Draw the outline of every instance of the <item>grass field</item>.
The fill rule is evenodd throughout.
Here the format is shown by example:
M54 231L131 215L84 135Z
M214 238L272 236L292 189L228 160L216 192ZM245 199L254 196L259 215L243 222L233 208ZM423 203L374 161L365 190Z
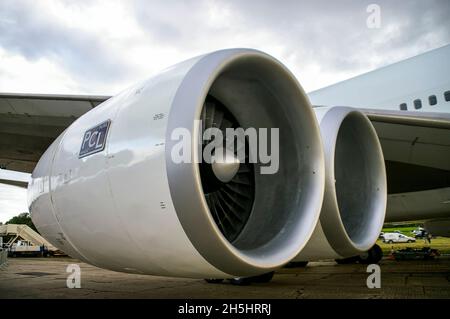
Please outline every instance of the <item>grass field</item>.
M393 232L398 230L399 231L405 235L407 236L414 237L414 235L410 232L419 227L415 226L417 227L412 226L404 227L399 226L401 227L387 227L383 228L382 232Z
M415 248L430 247L434 249L438 249L441 254L450 254L450 238L439 237L431 239L431 244L427 243L422 239L417 239L416 243L396 243L390 244L384 243L380 240L377 241L377 243L382 249L384 255L389 255L392 249L398 250L410 247L411 248Z
M430 247L434 249L438 249L441 254L450 254L450 238L441 237L431 238L431 245L423 239L417 239L415 243L396 243L390 244L384 243L380 240L377 241L377 243L382 249L384 255L389 255L392 249L398 250L410 247L411 248L415 248ZM416 226L400 226L396 227L387 227L383 228L382 232L390 232L399 231L403 234L407 236L414 237L414 235L410 232L418 227Z

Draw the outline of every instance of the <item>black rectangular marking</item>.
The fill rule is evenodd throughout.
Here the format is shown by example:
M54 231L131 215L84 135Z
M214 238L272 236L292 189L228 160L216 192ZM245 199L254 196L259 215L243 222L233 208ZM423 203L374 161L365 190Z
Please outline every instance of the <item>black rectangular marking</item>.
M79 154L79 159L95 153L103 151L105 149L106 141L107 136L111 120L106 121L101 123L85 132L82 142Z

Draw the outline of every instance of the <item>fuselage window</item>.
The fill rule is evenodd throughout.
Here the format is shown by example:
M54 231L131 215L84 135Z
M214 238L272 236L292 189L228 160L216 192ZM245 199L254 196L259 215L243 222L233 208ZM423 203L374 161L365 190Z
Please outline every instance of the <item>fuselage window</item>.
M450 91L446 91L444 94L445 101L448 101L446 102L450 101Z
M400 109L401 110L406 111L407 109L407 104L406 103L402 103L399 105Z
M415 101L414 99L414 108L417 109L421 109L422 107L422 103L420 99L416 99Z
M437 97L435 95L431 95L430 97L429 95L429 104L432 106L437 104Z

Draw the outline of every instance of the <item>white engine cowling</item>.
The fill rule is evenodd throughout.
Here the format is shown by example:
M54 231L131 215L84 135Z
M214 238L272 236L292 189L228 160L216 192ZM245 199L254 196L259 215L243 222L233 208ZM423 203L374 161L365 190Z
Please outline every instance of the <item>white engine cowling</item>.
M319 222L310 240L294 261L306 261L330 258L338 259L360 255L370 249L376 241L384 223L387 199L387 190L386 177L383 154L376 132L368 118L360 112L354 109L346 107L319 107L314 109L319 122L324 146L326 177L324 199Z
M293 75L278 61L259 51L243 49L218 51L180 63L108 100L76 120L47 150L35 168L29 188L29 205L33 220L42 235L57 247L74 257L100 267L126 272L198 278L220 278L257 275L276 269L294 258L308 241L317 223L323 198L325 169L319 128L308 99ZM279 170L274 174L260 174L256 162L253 174L243 175L247 185L231 187L236 201L249 193L252 200L243 206L249 207L248 216L233 232L218 224L213 213L218 214L220 203L211 204L211 195L205 193L208 181L202 180L202 170L197 163L199 130L193 121L201 119L205 103L209 98L219 103L228 110L221 113L236 119L242 127L279 128L280 145ZM192 134L192 163L173 163L170 152L177 142L170 137L175 128L187 128ZM238 203L232 209L221 208L222 217L238 209ZM93 147L85 151L83 141Z

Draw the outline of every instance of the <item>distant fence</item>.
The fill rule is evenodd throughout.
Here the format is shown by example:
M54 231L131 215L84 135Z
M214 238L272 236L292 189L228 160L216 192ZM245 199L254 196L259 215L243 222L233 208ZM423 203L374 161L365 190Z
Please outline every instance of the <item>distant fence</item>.
M0 267L4 264L6 263L7 259L7 254L8 254L7 250L1 250L0 253Z

